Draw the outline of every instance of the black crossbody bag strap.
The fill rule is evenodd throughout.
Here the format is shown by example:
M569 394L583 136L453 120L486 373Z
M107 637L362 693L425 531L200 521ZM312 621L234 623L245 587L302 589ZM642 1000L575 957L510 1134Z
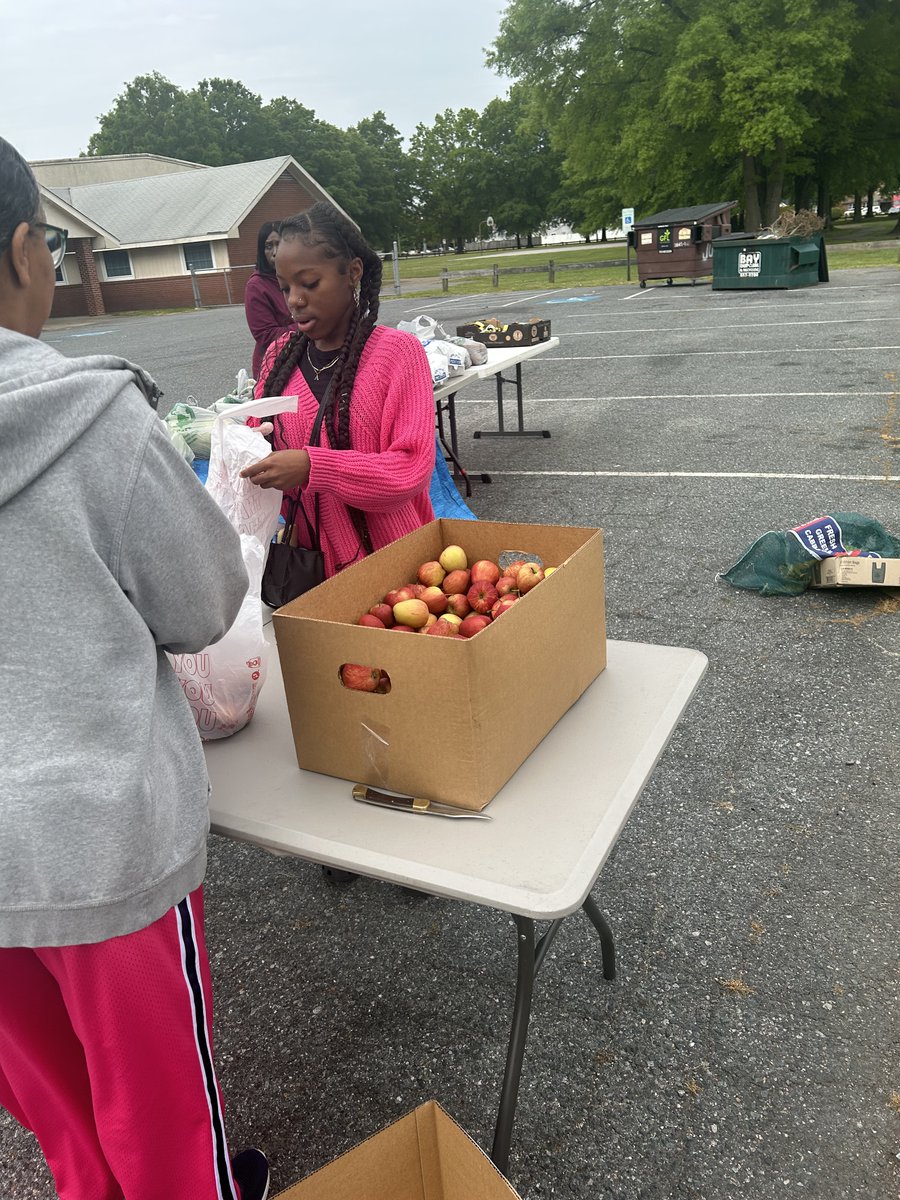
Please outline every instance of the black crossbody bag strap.
M298 507L302 513L310 539L312 549L321 551L320 534L319 493L316 493L314 502L315 528L311 523L300 498L291 500L290 519L287 528L292 528L295 522ZM320 403L310 435L308 444L312 446L318 446L325 409L330 394L327 390Z

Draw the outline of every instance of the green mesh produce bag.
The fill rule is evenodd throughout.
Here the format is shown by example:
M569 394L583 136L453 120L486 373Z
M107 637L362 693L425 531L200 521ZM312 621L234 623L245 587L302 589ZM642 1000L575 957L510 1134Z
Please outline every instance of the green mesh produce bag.
M770 531L759 538L731 568L717 577L736 587L756 591L763 595L796 595L805 591L812 582L815 564L823 558L842 555L900 558L900 541L881 526L879 522L858 513L848 512L822 516L786 531Z

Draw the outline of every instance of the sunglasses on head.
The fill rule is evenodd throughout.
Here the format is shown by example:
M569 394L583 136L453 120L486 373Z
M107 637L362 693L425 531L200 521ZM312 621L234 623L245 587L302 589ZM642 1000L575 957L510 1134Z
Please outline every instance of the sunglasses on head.
M54 268L59 267L64 257L67 243L68 230L42 222L32 222L32 228L44 229L44 235L47 246L51 254Z

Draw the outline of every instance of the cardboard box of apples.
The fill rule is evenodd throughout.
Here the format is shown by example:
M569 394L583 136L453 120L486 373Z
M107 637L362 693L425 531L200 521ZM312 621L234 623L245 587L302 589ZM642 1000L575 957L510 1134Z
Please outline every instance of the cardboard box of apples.
M605 667L603 539L600 529L440 519L385 547L277 611L273 619L298 762L304 768L399 792L481 809L493 798L550 729Z

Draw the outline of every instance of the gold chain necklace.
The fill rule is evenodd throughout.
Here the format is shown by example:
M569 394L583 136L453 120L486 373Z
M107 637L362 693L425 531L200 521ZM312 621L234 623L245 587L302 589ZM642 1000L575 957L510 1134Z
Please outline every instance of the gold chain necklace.
M318 382L321 374L335 366L338 362L340 358L340 350L331 362L327 363L320 367L316 367L312 360L310 345L308 342L307 347L307 360L315 375L316 382Z

